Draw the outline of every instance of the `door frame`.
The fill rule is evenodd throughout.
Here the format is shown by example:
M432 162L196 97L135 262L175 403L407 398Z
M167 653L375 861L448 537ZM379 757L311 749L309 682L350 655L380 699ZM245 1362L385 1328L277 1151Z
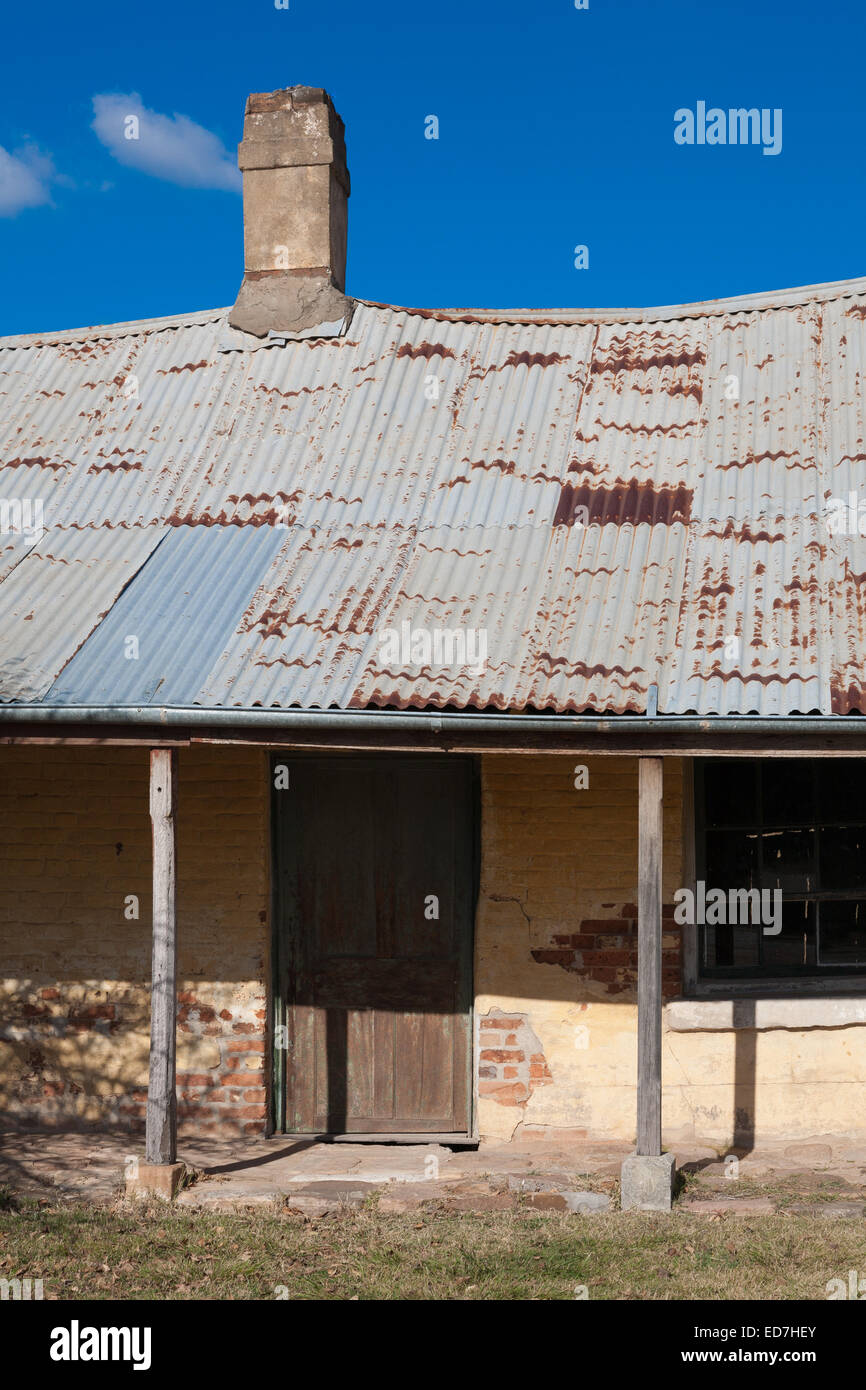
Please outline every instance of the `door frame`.
M291 1046L289 1001L282 989L292 962L285 959L284 934L279 930L285 911L292 917L292 909L286 907L286 898L290 890L281 873L279 859L279 823L275 770L278 765L298 760L327 759L356 762L375 760L461 761L469 767L471 836L470 855L470 909L466 1014L468 1024L467 1069L467 1132L457 1131L454 1136L465 1142L477 1141L477 1099L478 1051L475 1021L475 965L476 923L480 886L481 856L481 755L428 753L424 750L352 751L284 749L271 750L267 763L271 893L270 898L270 977L267 1036L271 1079L268 1121L268 1133L291 1135L295 1132L285 1128L288 1090L288 1052ZM366 1136L348 1133L344 1136L324 1135L318 1137L362 1143ZM417 1132L417 1142L436 1142L437 1134ZM377 1142L394 1142L387 1133L376 1135ZM298 1138L315 1139L317 1135L305 1132ZM290 1046L277 1047L279 1036Z

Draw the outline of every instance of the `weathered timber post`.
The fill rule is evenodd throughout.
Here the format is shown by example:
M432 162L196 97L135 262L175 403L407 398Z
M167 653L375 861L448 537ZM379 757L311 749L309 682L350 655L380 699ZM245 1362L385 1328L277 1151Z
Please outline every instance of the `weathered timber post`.
M662 809L663 775L661 758L641 757L639 763L638 936L638 982L637 1155L656 1156L661 1154L662 947L661 942L662 908Z
M675 1155L662 1153L661 1137L662 985L662 925L663 763L660 757L639 757L638 926L638 977L637 1152L624 1160L622 1167L622 1207L670 1211Z
M150 753L150 813L152 824L153 863L153 952L152 956L150 1064L146 1122L146 1164L151 1165L174 1165L176 1161L176 998L177 988L176 867L177 751L153 748Z

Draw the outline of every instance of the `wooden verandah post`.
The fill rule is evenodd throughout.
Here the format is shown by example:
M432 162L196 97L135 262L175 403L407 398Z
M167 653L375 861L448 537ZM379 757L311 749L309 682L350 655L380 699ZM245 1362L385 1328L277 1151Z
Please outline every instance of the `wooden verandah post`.
M661 1156L662 955L662 821L663 761L657 757L640 757L639 765L638 970L637 1155L644 1156Z
M621 1204L623 1209L671 1211L676 1155L662 1152L661 1130L662 976L662 928L663 762L661 757L640 755L638 759L639 773L638 803L639 819L638 869L638 1026L636 1151L624 1159L621 1171Z
M176 857L177 751L168 749L151 749L149 805L152 824L153 863L153 923L150 1066L146 1118L146 1164L168 1165L176 1163L176 985L177 963L176 900Z

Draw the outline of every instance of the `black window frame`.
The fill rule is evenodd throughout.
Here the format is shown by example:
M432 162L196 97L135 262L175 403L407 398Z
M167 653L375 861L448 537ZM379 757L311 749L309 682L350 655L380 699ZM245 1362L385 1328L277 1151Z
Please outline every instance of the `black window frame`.
M739 830L759 836L775 831L815 829L815 888L785 892L785 902L815 902L815 963L805 966L755 965L710 966L707 959L707 928L702 925L682 929L695 932L693 950L685 953L686 961L692 958L685 982L687 991L697 995L754 995L768 992L792 995L866 993L866 956L858 962L818 965L821 901L861 901L866 912L866 886L859 892L847 890L825 890L820 887L820 827L861 826L866 836L866 795L862 814L854 819L849 815L830 817L821 814L817 794L818 764L835 763L835 771L842 776L848 762L866 770L864 760L801 758L790 759L736 758L737 763L750 763L756 778L754 821L741 819L736 825L719 822L707 823L705 773L707 766L732 762L723 756L692 759L692 842L694 849L694 882L686 885L694 889L696 881L704 880L708 888L747 886L735 884L710 884L706 876L708 830ZM763 769L784 761L809 762L813 771L813 816L765 820L763 814ZM759 959L763 961L764 941L760 926L756 925Z

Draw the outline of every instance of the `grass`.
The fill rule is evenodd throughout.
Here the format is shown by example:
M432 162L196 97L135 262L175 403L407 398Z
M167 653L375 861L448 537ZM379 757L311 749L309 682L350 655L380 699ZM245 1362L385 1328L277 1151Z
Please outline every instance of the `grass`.
M854 1185L839 1176L805 1170L800 1172L760 1177L741 1177L734 1181L728 1181L716 1175L709 1179L700 1173L682 1171L677 1174L680 1199L705 1198L767 1198L781 1211L797 1203L821 1204L856 1203L866 1207L866 1189L862 1184Z
M275 1208L243 1213L204 1213L162 1206L64 1206L8 1197L0 1203L0 1278L43 1278L45 1299L273 1299L282 1285L291 1300L574 1300L577 1286L586 1285L589 1299L825 1299L827 1281L864 1267L863 1222L788 1215L706 1218L675 1211L671 1216L625 1213L586 1217L524 1212L384 1215L369 1207L311 1220Z

